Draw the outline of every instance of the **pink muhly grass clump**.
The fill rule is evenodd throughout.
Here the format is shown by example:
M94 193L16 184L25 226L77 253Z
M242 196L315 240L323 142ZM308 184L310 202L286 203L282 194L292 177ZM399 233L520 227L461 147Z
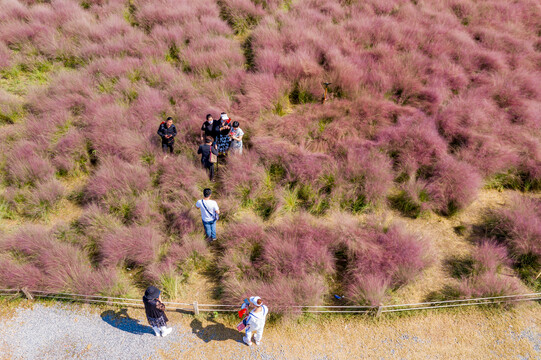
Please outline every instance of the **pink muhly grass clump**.
M421 166L429 166L433 164L446 153L447 149L446 143L439 135L433 120L418 113L416 116L400 119L397 126L384 129L377 135L378 141L390 154L399 168L409 174L415 171Z
M7 46L2 43L0 43L0 69L7 68L12 64L11 54L9 49Z
M265 169L259 165L259 157L250 151L245 149L241 156L233 156L229 157L227 165L222 174L222 178L226 184L231 184L223 189L226 193L235 193L239 196L245 188L252 193L257 193L258 188L260 187L264 179L265 173Z
M382 301L389 290L411 282L431 263L430 256L430 249L427 242L411 234L406 233L400 225L393 224L386 228L374 223L363 230L361 236L344 243L348 262L347 275L344 282L347 294L357 302L375 305Z
M505 246L499 245L492 240L486 239L479 240L479 244L474 251L472 256L474 263L474 271L478 273L485 272L499 273L504 266L510 266L512 263L508 256L508 252Z
M265 232L261 224L248 221L232 225L228 228L223 236L226 246L221 261L223 270L224 298L233 302L240 296L253 292L265 297L266 301L280 312L290 313L297 310L286 307L293 304L308 305L321 304L328 290L324 277L334 273L334 260L328 245L330 235L326 231L311 224L306 216L299 216L293 220L280 223Z
M237 251L242 250L242 248L261 243L265 240L267 236L264 230L263 224L260 218L254 215L247 214L240 220L229 226L224 229L223 235L221 235L221 241L224 245L226 251L230 249Z
M172 158L162 160L158 163L160 175L158 181L164 200L181 205L191 207L202 195L202 187L206 184L208 177L203 169L195 166L193 162L189 160L184 156L179 155Z
M462 279L456 289L459 298L467 298L490 297L510 295L520 294L524 292L524 287L517 278L507 276L492 272L483 272L483 273Z
M157 199L153 199L150 195L143 195L138 198L135 202L134 207L132 213L132 221L136 224L146 226L158 226L164 222L164 216L160 212L158 208L159 204L157 203Z
M85 172L89 170L90 164L90 160L87 145L87 141L82 132L71 128L62 138L60 138L54 147L54 156L52 160L52 163L60 173L67 174L78 171Z
M347 158L344 164L341 173L351 184L347 188L354 187L348 193L354 193L357 198L362 196L366 203L381 204L384 200L393 183L393 174L391 162L389 158L375 149L365 148L347 148Z
M100 263L105 266L116 266L122 264L126 266L144 266L156 261L159 249L164 240L161 234L156 230L150 227L142 226L129 226L131 227L119 228L109 233L104 234L98 244L99 250Z
M117 199L137 195L142 193L150 187L150 177L148 169L138 165L134 165L123 161L116 157L108 157L102 161L94 176L89 181L86 191L87 196L91 199L102 201L106 197L111 197Z
M20 186L28 184L32 185L39 181L47 180L49 178L54 174L54 169L48 159L44 158L37 154L35 144L28 141L19 141L12 149L6 160L6 168L7 178L10 183Z
M42 289L42 277L43 275L39 268L34 265L26 263L22 264L17 261L10 256L5 254L0 254L0 286L12 289L26 288L31 289Z
M48 181L37 183L34 190L25 189L12 193L13 197L10 202L15 208L19 208L19 212L28 217L33 218L45 218L48 212L55 207L58 202L63 196L65 192L63 185L57 179L53 179Z
M372 274L355 274L351 280L351 282L347 289L348 297L356 303L365 304L372 306L380 306L387 297L387 293L390 287L390 279L387 277L380 274Z
M481 178L475 169L466 163L457 161L453 158L449 156L445 156L436 163L432 176L429 179L427 190L430 201L435 210L447 216L455 214L459 210L464 208L472 202L477 197L477 192L481 185Z
M302 274L314 273L329 274L334 273L334 260L327 243L331 235L310 222L306 217L299 216L291 220L281 223L270 230L266 241L264 245L263 255L261 261L272 269L273 273L294 276L302 276Z
M285 85L283 81L276 78L274 75L265 73L250 73L245 78L243 87L245 90L244 95L239 95L240 105L242 111L248 116L257 116L260 112L260 110L274 108L279 98L285 90Z
M117 229L123 226L121 220L100 207L96 204L91 204L86 207L81 217L77 218L76 226L81 231L84 236L81 237L83 245L89 247L95 247L95 246L105 234L114 232Z
M510 206L499 209L489 210L485 218L484 225L487 235L494 237L507 246L512 257L516 259L521 256L532 255L536 258L538 263L541 262L541 203L538 199L516 196L512 200Z
M322 305L324 296L327 290L324 278L318 274L309 274L301 278L281 277L269 281L250 279L227 279L224 283L224 299L233 304L238 303L240 299L255 295L261 296L264 302L274 312L284 314L301 314L301 308L294 308L291 306L314 305Z
M165 225L168 233L182 236L194 231L200 222L200 215L196 215L196 213L190 210L190 208L178 202L173 201L171 202L162 202L161 205L165 213ZM193 203L195 203L194 199Z
M116 278L104 270L94 271L85 253L75 246L58 241L47 230L40 226L26 226L17 233L3 240L1 244L1 249L15 251L21 253L29 263L38 268L41 273L41 290L60 291L74 291L84 294L95 294L109 286L111 286Z

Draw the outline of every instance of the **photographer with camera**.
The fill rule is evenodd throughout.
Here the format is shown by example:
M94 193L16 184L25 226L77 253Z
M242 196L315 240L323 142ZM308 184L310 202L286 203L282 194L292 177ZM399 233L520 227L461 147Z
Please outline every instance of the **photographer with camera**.
M212 192L210 188L206 188L203 192L204 199L198 200L195 206L200 209L205 232L208 241L212 241L216 240L216 223L219 217L220 210L216 201L210 199Z

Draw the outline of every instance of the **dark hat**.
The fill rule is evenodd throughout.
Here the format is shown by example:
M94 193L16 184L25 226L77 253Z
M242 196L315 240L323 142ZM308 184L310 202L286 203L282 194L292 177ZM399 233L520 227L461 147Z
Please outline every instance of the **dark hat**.
M158 298L160 294L161 293L159 289L153 286L150 286L146 289L144 297L150 300Z

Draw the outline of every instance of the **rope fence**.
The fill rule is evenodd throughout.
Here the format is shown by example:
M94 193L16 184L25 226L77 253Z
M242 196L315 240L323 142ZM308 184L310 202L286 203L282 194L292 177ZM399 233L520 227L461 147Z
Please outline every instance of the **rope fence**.
M280 307L282 309L292 309L306 313L330 313L353 314L372 314L379 317L382 313L390 313L410 311L486 305L541 300L541 293L509 295L468 299L446 300L405 304L396 304L373 306L338 305L320 306L309 305L305 306L299 305ZM89 295L66 293L55 293L38 290L24 289L0 289L0 296L14 297L23 294L27 299L42 298L76 301L87 303L139 307L143 307L142 299L111 297L96 295ZM197 315L201 312L237 312L241 305L219 304L200 304L196 301L190 303L164 302L170 310L181 312L189 312Z

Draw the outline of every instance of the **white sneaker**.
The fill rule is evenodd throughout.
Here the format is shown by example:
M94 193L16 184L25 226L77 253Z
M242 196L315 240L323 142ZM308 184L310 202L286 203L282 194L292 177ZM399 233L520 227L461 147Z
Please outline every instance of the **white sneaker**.
M173 328L169 327L171 328L166 328L166 329L162 331L162 337L164 337L168 335L172 332Z
M255 343L255 344L259 346L261 342L256 340Z
M253 345L252 344L252 343L251 341L247 341L249 340L245 337L243 337L243 342L249 346Z
M156 336L159 337L161 336L161 333L159 328L157 327L152 327L152 328L154 331Z

